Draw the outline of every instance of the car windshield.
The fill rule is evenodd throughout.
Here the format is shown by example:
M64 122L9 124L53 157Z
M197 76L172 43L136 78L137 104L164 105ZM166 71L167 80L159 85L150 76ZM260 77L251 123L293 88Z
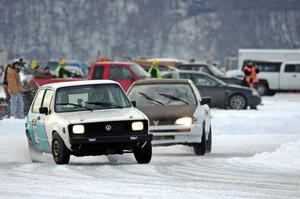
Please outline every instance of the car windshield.
M224 73L219 69L215 66L213 65L208 65L210 69L214 76L221 77L225 76L224 75Z
M171 106L182 105L196 105L196 99L192 90L191 86L188 84L149 84L147 85L134 85L129 92L128 96L132 101L136 101L137 106L168 106L173 105Z
M143 78L149 77L149 75L141 66L134 64L129 66L131 67L130 68L138 77Z
M95 84L93 85L86 85L67 87L59 88L56 93L55 106L55 112L64 112L85 111L90 111L104 109L110 109L132 107L129 101L122 90L118 85L114 84Z
M206 65L199 64L191 65L193 64L189 64L187 65L180 65L176 67L179 69L183 70L187 70L200 71L198 70L202 71L201 69L206 67Z

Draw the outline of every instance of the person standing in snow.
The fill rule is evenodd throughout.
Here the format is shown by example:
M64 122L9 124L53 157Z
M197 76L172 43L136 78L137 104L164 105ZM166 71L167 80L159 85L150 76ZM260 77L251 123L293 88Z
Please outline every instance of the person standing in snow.
M252 64L254 63L250 61L246 63L248 64L243 68L243 71L245 76L245 80L247 84L250 88L254 88L254 85L258 83L259 81L258 77L257 76L258 72L259 74L259 70L256 65Z
M21 65L20 60L17 59L12 62L13 63L9 65L7 69L7 75L6 79L7 83L7 89L10 96L10 112L11 116L17 119L23 119L24 117L24 105L22 93L23 91L23 87L20 78L19 72Z
M158 66L158 61L154 59L152 62L152 64L148 72L151 76L153 78L161 78L161 75L160 70Z
M66 63L65 59L61 59L59 63L59 65L56 70L56 77L61 78L65 78L72 77L73 73L69 71L66 69L65 68Z

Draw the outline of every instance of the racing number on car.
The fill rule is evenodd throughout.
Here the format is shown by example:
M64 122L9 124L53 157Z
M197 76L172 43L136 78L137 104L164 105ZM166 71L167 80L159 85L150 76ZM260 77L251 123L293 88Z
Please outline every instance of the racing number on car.
M37 132L37 120L35 119L32 120L33 132L34 136L34 140L38 145L39 143L39 138Z

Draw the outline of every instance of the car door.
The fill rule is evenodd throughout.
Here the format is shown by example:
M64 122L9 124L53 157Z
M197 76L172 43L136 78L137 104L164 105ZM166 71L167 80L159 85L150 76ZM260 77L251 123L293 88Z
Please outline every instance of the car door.
M110 66L109 75L109 79L116 81L120 83L124 90L127 90L135 80L134 76L131 73L127 65L112 65Z
M40 146L44 145L42 144L43 140L41 140L39 135L38 130L40 130L40 123L41 115L39 112L39 108L41 107L45 91L44 89L40 90L39 90L34 100L29 117L28 119L32 126L32 136L34 144L35 144L40 151L42 148Z
M222 85L217 81L214 79L208 76L200 74L192 74L191 79L194 83L200 92L201 96L206 97L210 97L212 98L211 107L224 107L227 102L226 90L223 85Z
M46 121L48 116L49 118L49 114L51 114L51 104L53 93L53 91L49 89L45 90L45 91L41 106L48 109L48 114L39 114L37 118L37 134L40 141L39 146L40 150L47 151L45 152L50 152L50 146L48 137L47 132L47 127Z
M300 63L298 64L294 64L294 63L292 64L285 64L282 68L280 75L280 89L283 90L299 90L300 88Z

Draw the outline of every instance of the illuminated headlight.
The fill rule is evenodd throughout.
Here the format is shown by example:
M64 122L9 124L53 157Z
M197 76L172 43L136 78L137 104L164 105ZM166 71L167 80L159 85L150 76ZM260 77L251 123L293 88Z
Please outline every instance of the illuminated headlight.
M176 125L180 125L189 126L193 123L193 121L191 117L183 117L178 119L177 119L175 123Z
M84 125L74 125L72 129L74 134L83 134L85 129L84 130Z
M144 127L143 122L133 122L131 126L133 131L140 131L144 129Z

